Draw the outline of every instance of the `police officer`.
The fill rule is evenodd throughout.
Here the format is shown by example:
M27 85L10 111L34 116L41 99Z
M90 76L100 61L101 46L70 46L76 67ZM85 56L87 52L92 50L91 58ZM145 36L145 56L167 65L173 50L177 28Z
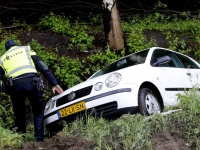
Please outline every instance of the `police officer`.
M56 92L60 94L64 91L58 84L55 77L48 68L47 66L40 58L31 48L30 46L18 46L13 40L9 40L5 42L6 52L1 56L0 61L0 81L3 79L4 75L9 79L10 83L9 94L11 98L12 103L15 117L15 122L17 129L18 133L26 133L26 117L25 104L25 100L27 97L32 107L32 111L34 118L33 123L34 121L34 130L36 141L43 141L44 137L44 131L43 122L44 118L43 111L43 94L41 90L42 82L38 77L38 73L37 70L42 73L45 78L49 81L52 86L52 91L55 95Z

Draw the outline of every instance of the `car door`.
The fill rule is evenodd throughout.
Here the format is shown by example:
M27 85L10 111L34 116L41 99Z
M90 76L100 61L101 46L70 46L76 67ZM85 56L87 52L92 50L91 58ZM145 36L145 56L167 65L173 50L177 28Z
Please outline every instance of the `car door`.
M178 93L182 93L185 91L183 90L188 90L192 88L191 80L191 76L192 74L190 70L185 68L184 67L183 65L176 55L171 51L166 50L162 49L155 49L152 55L151 62L151 64L152 66L155 71L159 72L159 76L158 74L159 80L159 87L161 87L161 89L158 89L163 91L162 94L165 106L168 105L173 105L177 104L177 95ZM171 61L162 63L155 65L154 65L157 60L164 56L169 56L171 59Z
M187 56L176 53L175 54L181 62L183 65L185 70L187 70L187 74L190 78L190 83L192 87L197 87L198 89L200 82L200 68L197 62L191 58Z

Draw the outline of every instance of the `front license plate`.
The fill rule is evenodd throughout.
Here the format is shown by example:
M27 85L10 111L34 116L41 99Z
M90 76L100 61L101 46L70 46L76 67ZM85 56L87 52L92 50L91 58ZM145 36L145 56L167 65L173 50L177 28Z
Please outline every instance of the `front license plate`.
M77 103L73 105L67 107L60 110L59 111L58 116L60 117L58 118L62 118L78 112L82 111L86 109L85 102L83 101L78 103Z

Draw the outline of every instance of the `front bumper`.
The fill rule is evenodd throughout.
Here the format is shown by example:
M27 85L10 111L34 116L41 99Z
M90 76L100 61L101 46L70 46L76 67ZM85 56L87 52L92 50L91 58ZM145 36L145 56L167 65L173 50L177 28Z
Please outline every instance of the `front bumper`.
M134 113L138 111L137 105L136 94L133 94L133 89L129 88L120 88L122 89L118 89L90 97L84 100L86 105L86 109L87 113L89 113L95 116L111 117L118 116L125 113ZM60 120L65 120L68 122L74 118L79 114L84 113L85 111L80 113L74 114L61 119L58 116L56 112L62 108L60 108L46 115L45 116L45 121L44 119L45 126L51 124Z

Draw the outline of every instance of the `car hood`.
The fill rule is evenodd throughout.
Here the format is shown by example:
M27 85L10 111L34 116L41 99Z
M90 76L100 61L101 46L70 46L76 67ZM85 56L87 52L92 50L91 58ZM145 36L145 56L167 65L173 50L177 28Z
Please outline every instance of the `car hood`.
M142 64L138 65L129 67L116 71L114 71L120 73L122 77L120 83L121 84L134 84L138 85L144 80L148 77L147 74L149 67L148 68L145 64ZM94 85L99 82L101 82L105 83L106 78L110 75L114 73L115 72L111 72L94 78L89 79L70 88L66 90L62 93L56 96L54 96L55 99L59 99L58 98L63 96L73 91L74 91L90 86ZM148 80L147 78L146 80Z

